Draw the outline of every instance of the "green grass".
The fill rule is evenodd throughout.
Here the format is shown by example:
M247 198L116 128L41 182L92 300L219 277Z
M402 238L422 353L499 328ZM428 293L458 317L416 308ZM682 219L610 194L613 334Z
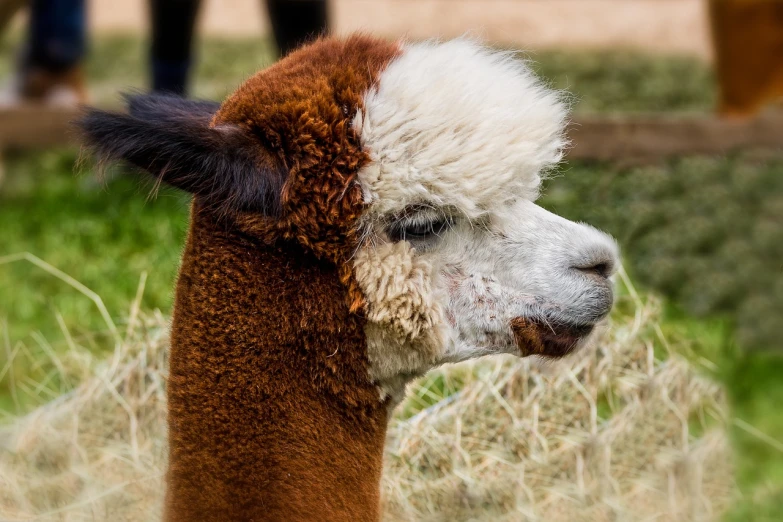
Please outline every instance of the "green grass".
M187 226L188 196L171 190L162 190L155 200L147 200L149 186L134 175L116 176L105 184L98 183L92 173L77 178L72 171L76 155L74 151L47 152L8 158L6 162L6 180L0 191L0 222L3 228L0 257L20 252L30 252L74 278L100 296L108 310L120 321L127 315L142 273L148 274L141 306L150 310L157 308L168 314L171 306L173 283ZM0 265L0 322L0 339L6 347L0 349L0 375L9 353L21 343L36 353L41 352L43 342L51 343L55 350L65 349L66 344L57 315L72 337L88 336L107 327L93 302L68 284L24 260ZM30 375L39 381L48 369L37 367L33 358L15 358L14 372L18 375ZM11 407L10 378L0 378L0 409ZM105 348L106 343L97 342L96 349Z
M72 276L101 296L109 310L117 314L125 314L135 294L140 274L146 271L148 276L143 306L169 311L174 277L187 226L188 196L171 190L162 190L156 199L146 199L149 186L134 175L116 176L104 185L98 182L92 174L78 177L72 173L75 152L49 152L7 159L6 178L0 195L0 220L3 224L1 255L29 251ZM0 266L0 287L6 289L0 297L0 314L8 320L11 341L22 339L31 331L40 330L48 337L59 330L54 314L57 310L76 334L104 327L91 301L64 283L31 264L20 261Z
M621 241L628 270L644 288L669 296L664 327L666 335L690 342L694 357L704 356L716 364L714 375L726 385L736 415L766 433L783 440L783 416L778 412L783 401L783 359L774 352L748 349L758 332L776 331L775 296L783 296L779 283L781 251L781 186L783 158L744 154L725 158L685 158L653 167L628 169L608 164L581 163L565 165L563 174L547 183L543 204L569 218L588 221L614 234ZM4 184L0 185L0 256L27 250L67 273L98 293L117 320L123 319L135 294L141 273L148 273L142 307L170 312L173 283L187 223L188 198L164 189L156 199L147 200L148 187L132 175L114 176L103 186L89 173L76 177L72 168L78 152L67 150L6 156ZM536 53L528 56L553 85L574 92L575 109L581 112L708 111L715 100L709 67L696 60L674 57L649 57L629 52L589 53ZM0 341L10 350L20 342L33 347L48 338L55 350L65 346L57 313L73 335L86 335L105 326L91 301L67 285L27 262L0 265ZM739 455L738 479L748 498L738 505L730 520L773 520L783 507L783 455L739 428L731 430ZM194 92L197 96L218 99L272 58L267 41L211 41L201 43ZM136 38L97 39L87 69L94 98L99 103L116 103L118 91L145 86L144 43ZM0 74L11 69L13 38L0 43ZM441 397L459 387L459 383L432 382L426 389ZM6 380L0 379L0 408L10 406ZM768 486L774 493L754 501L752 493ZM0 350L0 372L6 359L4 348ZM27 367L19 371L46 372L43 368ZM432 400L423 393L421 408Z
M783 415L780 411L780 405L783 401L783 358L778 351L747 351L732 340L731 327L727 320L714 318L697 320L682 311L681 307L670 303L665 310L664 327L668 336L681 342L685 340L689 341L693 357L704 357L716 366L711 375L725 385L733 415L765 434L770 435L779 442L783 442ZM744 497L726 519L733 522L758 521L777 522L783 509L783 452L734 423L729 430L737 456L737 480Z

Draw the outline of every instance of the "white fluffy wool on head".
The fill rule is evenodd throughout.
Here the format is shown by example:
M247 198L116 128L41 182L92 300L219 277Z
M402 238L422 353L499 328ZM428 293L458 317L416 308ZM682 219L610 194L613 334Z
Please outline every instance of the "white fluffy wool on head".
M487 208L522 197L531 200L537 198L542 172L560 161L566 142L564 137L567 109L560 94L544 86L523 62L510 53L491 50L469 39L464 38L445 42L423 42L403 45L402 54L381 73L378 83L365 97L364 110L358 113L353 123L373 161L359 173L359 178L373 213L383 213L421 202L453 207L471 219L481 216Z

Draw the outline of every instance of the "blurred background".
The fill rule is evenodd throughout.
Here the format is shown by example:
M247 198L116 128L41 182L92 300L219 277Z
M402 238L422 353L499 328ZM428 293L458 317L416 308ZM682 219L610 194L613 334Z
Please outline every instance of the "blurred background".
M573 108L572 151L545 185L541 205L570 219L587 222L614 235L621 246L627 279L619 295L655 304L655 318L646 341L663 362L674 352L724 393L727 413L718 419L732 447L733 501L718 513L681 519L783 520L783 220L783 2L768 0L210 0L201 1L163 0L0 0L0 345L0 422L10 424L77 387L58 355L78 347L96 361L109 357L113 344L106 340L107 319L124 326L138 309L165 319L171 310L173 284L187 225L188 197L167 189L150 199L148 186L131 172L113 168L101 182L88 158L83 158L68 126L81 103L119 108L123 91L156 89L219 100L312 33L366 31L390 38L478 37L495 47L513 50L554 88L568 90ZM423 411L460 387L431 379L405 416ZM631 321L639 308L618 307ZM611 411L597 414L608 422Z

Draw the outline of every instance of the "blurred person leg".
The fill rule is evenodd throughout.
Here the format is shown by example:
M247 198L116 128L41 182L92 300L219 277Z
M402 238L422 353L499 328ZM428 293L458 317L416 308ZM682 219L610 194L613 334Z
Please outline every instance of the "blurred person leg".
M316 37L328 33L328 0L266 0L267 9L280 56L284 56L300 45Z
M773 101L783 99L783 0L711 0L709 5L716 67L716 74L719 86L719 113L725 116L738 117L748 117L754 115L766 104Z
M165 92L184 96L187 92L189 75L193 59L193 38L196 20L201 0L151 0L150 6L152 21L151 67L152 73L152 90L160 92Z
M19 61L17 76L2 97L4 102L11 103L22 101L37 101L60 105L71 105L85 101L86 93L83 76L82 63L87 49L86 26L86 11L85 0L31 0L30 5L30 13L27 39Z

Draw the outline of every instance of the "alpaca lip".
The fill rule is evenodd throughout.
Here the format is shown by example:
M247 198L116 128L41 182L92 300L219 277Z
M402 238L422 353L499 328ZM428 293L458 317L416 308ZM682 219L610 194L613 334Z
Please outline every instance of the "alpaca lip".
M512 320L510 324L517 346L520 350L522 356L536 355L554 358L559 358L567 355L577 348L581 341L591 333L595 325L593 324L579 325L562 322L556 322L535 318L518 317Z

